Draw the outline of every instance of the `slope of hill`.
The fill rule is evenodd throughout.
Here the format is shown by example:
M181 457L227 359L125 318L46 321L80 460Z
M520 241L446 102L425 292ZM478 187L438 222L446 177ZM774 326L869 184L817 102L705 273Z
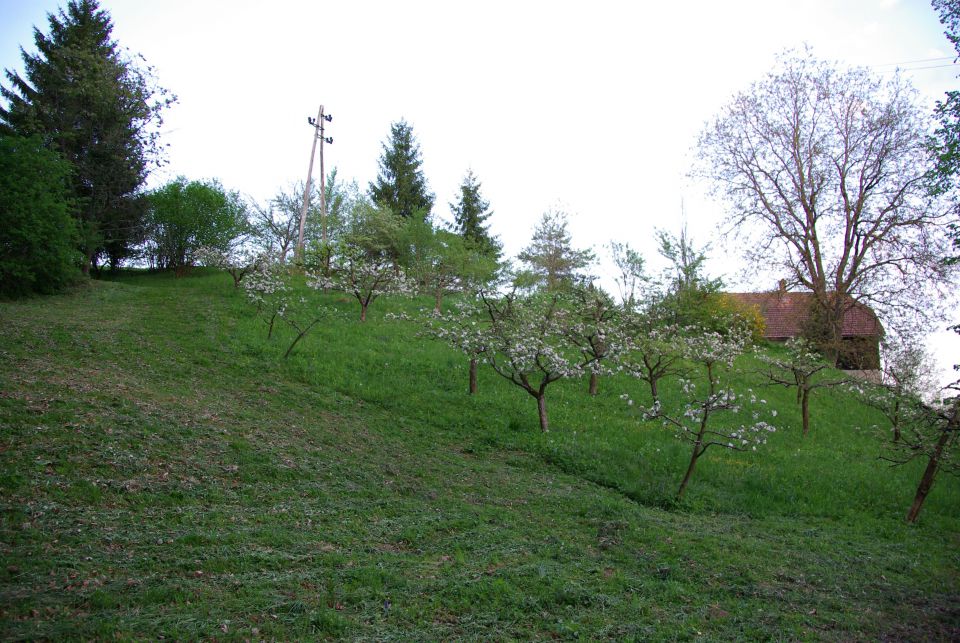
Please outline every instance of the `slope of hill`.
M801 440L791 391L763 390L783 421L764 453L712 453L702 462L683 504L672 503L687 451L661 428L641 423L619 399L620 392L642 397L642 386L622 378L604 378L598 398L585 395L586 382L562 382L548 393L553 431L540 436L532 399L484 370L478 396L466 396L466 360L443 346L417 338L414 326L383 320L383 311L412 306L402 301L378 301L366 325L356 322L352 300L336 295L314 295L318 306L344 312L323 322L284 360L292 334L281 328L267 341L265 327L223 275L199 273L189 278L132 274L63 296L0 304L0 548L0 634L5 639L71 638L282 639L336 638L411 639L607 638L614 639L955 639L960 637L960 484L947 476L938 481L917 527L902 524L919 473L915 467L890 469L876 459L879 446L866 427L878 420L837 392L815 400L812 435Z

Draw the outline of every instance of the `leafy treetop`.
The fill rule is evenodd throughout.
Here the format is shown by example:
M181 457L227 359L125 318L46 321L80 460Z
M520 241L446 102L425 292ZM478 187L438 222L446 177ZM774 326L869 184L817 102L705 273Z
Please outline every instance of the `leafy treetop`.
M419 146L414 136L412 126L403 120L391 124L390 138L383 145L383 151L379 163L380 167L377 180L369 184L369 192L373 201L379 205L386 206L395 214L403 218L417 217L424 220L429 217L434 201L434 196L429 190L422 169L423 162Z
M465 239L469 247L495 260L499 259L502 249L501 243L490 234L488 226L484 224L493 213L489 211L490 203L482 197L480 191L481 185L472 170L468 170L461 185L457 202L449 204L454 216L454 231Z
M131 252L143 206L136 197L151 164L159 159L160 147L158 136L162 110L176 99L155 84L150 67L142 68L123 56L111 36L113 26L108 12L100 9L96 0L73 0L56 15L48 14L49 34L34 29L34 41L38 54L29 54L21 48L25 77L6 69L10 87L0 87L0 93L9 105L0 109L0 130L9 133L41 136L47 146L61 154L73 167L72 191L78 206L76 211L81 236L80 245L88 260L86 268L105 255L114 266Z

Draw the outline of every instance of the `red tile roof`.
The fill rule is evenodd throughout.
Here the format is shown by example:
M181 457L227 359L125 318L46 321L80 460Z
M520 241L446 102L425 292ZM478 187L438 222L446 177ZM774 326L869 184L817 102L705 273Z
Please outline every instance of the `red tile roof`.
M762 293L729 293L734 299L743 304L758 307L766 322L765 337L769 339L785 339L799 336L808 317L813 295L808 292L788 292L777 291ZM845 315L843 327L843 337L867 336L872 337L883 336L883 328L873 311L866 305L853 301Z

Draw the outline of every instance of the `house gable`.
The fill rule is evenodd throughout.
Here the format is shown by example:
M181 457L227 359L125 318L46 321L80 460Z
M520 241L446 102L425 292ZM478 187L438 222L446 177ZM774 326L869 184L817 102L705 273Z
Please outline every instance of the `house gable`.
M730 297L742 305L757 308L763 317L766 325L763 337L772 341L782 341L801 336L809 318L813 299L813 292L788 292L780 290L766 293L729 293ZM846 312L843 321L842 337L845 349L837 364L846 370L871 370L880 368L879 342L884 333L882 325L874 312L867 305L851 301L851 305Z

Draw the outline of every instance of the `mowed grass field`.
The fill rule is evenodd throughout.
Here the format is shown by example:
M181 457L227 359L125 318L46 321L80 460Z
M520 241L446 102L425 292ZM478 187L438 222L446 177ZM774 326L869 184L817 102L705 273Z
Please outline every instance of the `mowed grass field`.
M707 452L680 504L673 500L688 457L687 447L657 424L643 422L619 395L648 401L643 384L621 376L604 377L597 398L586 395L587 381L561 381L548 390L551 433L539 434L535 400L482 367L479 395L468 396L465 357L418 334L418 327L383 315L430 305L426 300L378 299L361 325L357 303L341 294L305 293L317 310L334 311L283 359L294 332L279 326L273 337L226 275L200 271L184 278L133 272L59 296L0 304L0 635L4 640L129 639L307 640L329 638L385 640L960 640L960 482L941 475L916 526L903 524L921 470L919 465L891 468L878 459L880 444L871 427L881 419L839 391L818 391L812 405L812 434L802 439L794 391L765 387L755 375L740 375L738 385L756 389L778 413L778 431L758 453ZM667 385L663 404L676 406L678 391Z

